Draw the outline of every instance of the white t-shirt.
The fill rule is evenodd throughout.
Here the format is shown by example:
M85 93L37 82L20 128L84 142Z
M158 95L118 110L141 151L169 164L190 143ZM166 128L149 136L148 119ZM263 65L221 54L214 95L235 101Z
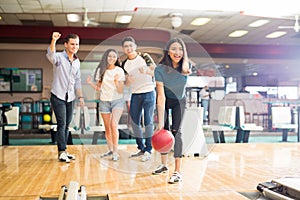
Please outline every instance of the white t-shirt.
M118 67L113 68L115 69L108 69L105 71L103 79L101 85L100 96L100 100L105 101L110 101L119 99L123 98L123 91L122 93L118 93L116 86L114 82L114 78L117 73L119 77L118 81L125 81L125 74L122 68ZM99 77L98 75L97 77Z
M202 88L204 89L201 89L200 94L200 98L204 100L209 100L210 99L209 94L209 93L206 89Z
M142 73L138 70L141 68L147 69L148 67L144 59L139 55L137 57L131 60L129 59L125 62L124 69L127 71L128 75L134 76L133 77L133 79L130 85L131 89L131 92L134 93L138 94L139 93L144 93L153 91L155 87L154 86L153 78L151 75L144 73Z

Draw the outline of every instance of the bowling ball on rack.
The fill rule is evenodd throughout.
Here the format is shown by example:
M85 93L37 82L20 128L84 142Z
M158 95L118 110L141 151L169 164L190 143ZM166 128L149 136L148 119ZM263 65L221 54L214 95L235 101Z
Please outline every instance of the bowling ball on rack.
M46 122L51 122L51 116L48 114L44 114L43 117L43 121Z
M48 106L44 106L43 109L44 112L50 112L51 111L51 107L47 105Z

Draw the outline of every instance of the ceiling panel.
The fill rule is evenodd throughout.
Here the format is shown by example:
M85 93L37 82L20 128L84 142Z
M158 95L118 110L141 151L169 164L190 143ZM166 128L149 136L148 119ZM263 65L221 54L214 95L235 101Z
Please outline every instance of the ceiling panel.
M143 0L52 0L0 0L0 14L2 17L1 24L21 24L15 19L23 20L25 16L16 14L30 14L34 16L28 18L39 20L46 20L41 14L48 14L52 13L51 17L54 25L78 26L80 23L73 24L73 23L62 22L61 14L76 13L83 16L84 8L88 9L88 16L94 18L101 24L109 23L110 28L117 14L129 14L133 15L132 23L126 26L133 28L154 27L171 28L170 20L165 18L169 13L176 12L182 13L182 19L183 23L181 27L175 29L179 31L183 29L190 30L194 30L192 37L196 40L202 43L216 43L267 44L274 43L285 45L294 45L298 42L298 38L289 39L295 35L294 30L287 30L288 34L282 38L273 40L268 40L264 38L267 33L278 30L278 25L294 25L294 20L275 18L269 18L271 22L265 26L260 28L251 28L247 25L260 17L241 15L238 11L220 10L220 7L217 3L213 8L211 4L207 6L207 1L185 0L186 4L176 0L172 1L172 4L156 0L149 1ZM249 34L242 38L228 39L226 35L236 29L245 29L250 31ZM189 24L193 19L200 16L212 18L210 22L202 27L193 26ZM292 9L289 17L293 18L292 14L300 13L300 7L298 12ZM11 13L17 15L14 18L4 13ZM201 7L207 7L212 8L209 10L201 9ZM242 0L238 2L246 2L247 6L250 1ZM253 40L254 34L257 38ZM115 27L120 27L116 23ZM178 9L179 4L182 8ZM271 6L268 11L273 9ZM200 4L204 6L197 6L195 6ZM232 1L226 0L227 3ZM235 5L236 7L242 5ZM66 20L66 16L63 18Z
M50 21L55 26L83 27L82 21L73 23L67 21L67 13L75 13L80 15L83 20L84 8L88 8L88 17L99 23L99 27L120 28L146 28L151 27L158 28L171 29L172 25L168 16L171 13L178 12L182 14L182 20L183 24L174 30L187 33L191 38L201 44L221 44L256 45L275 45L300 46L300 34L292 29L286 29L287 33L285 36L275 39L266 39L265 36L270 33L276 31L282 31L277 26L293 26L295 22L294 15L300 14L300 8L296 0L273 1L266 11L260 0L240 0L232 5L233 0L183 0L172 0L172 2L160 0L56 0L0 0L0 15L2 18L0 25L22 25L30 23L37 25L43 21ZM238 69L237 73L243 74L250 74L256 70L267 70L270 74L274 71L268 69L273 66L279 71L285 64L281 62L278 66L271 65L264 65L261 63L244 63L236 58L236 62L232 66L231 70ZM278 16L270 17L259 15L241 15L240 11L244 11L250 8L256 8L256 10L262 10L268 13L271 11L277 11ZM115 19L118 14L128 14L133 16L131 23L127 24L121 24L115 23ZM207 17L212 18L210 22L203 26L194 26L189 24L195 17ZM258 19L267 19L271 22L262 27L256 28L248 27L248 24ZM229 38L228 34L237 29L249 30L248 34L240 38ZM224 63L220 68L225 75L229 70L223 68L228 63ZM300 67L296 64L289 64L294 67L293 73ZM223 11L221 5L227 1L229 6L225 6ZM249 2L254 2L254 5L250 5ZM283 19L281 11L285 14Z

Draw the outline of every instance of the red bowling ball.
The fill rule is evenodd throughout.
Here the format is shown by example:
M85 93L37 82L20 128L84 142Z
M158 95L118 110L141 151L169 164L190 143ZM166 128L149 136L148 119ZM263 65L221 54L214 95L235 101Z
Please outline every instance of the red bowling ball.
M160 130L155 132L152 138L152 147L157 151L160 153L168 153L173 147L175 140L173 135L170 131L163 129Z

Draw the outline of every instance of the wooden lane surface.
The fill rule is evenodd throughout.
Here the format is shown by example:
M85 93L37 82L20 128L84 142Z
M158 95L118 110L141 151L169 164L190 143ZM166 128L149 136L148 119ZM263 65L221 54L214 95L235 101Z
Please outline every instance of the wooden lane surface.
M211 192L201 192L181 193L172 192L156 193L150 193L152 194L146 193L125 194L109 194L108 196L109 200L137 200L144 199L175 200L196 200L194 199L201 200L214 200L218 199L227 200L249 200L248 198L243 196L236 192L232 191L215 191Z
M0 200L40 200L40 197L38 196L33 196L19 197L12 196L10 197L0 197Z
M76 181L81 185L85 185L89 196L104 196L108 194L113 198L120 196L121 200L125 194L129 198L134 199L138 196L153 194L163 196L156 199L166 199L175 194L188 198L193 194L200 198L202 196L213 199L214 195L222 195L222 199L245 199L237 192L250 191L255 191L258 183L268 181L273 178L287 176L300 176L300 143L233 144L215 144L206 158L194 157L184 157L183 162L183 175L184 181L180 184L168 184L167 181L174 168L172 155L170 159L169 173L161 175L151 175L151 171L159 164L160 156L155 151L150 162L142 162L137 158L128 158L129 154L137 150L135 145L120 145L120 151L121 158L118 162L114 162L109 158L99 158L100 153L106 152L106 145L75 145L67 147L69 152L77 155L76 160L68 164L57 161L57 151L55 145L39 146L14 146L0 147L0 198L22 197L31 199L36 196L49 197L58 197L61 185L67 185L71 181Z

